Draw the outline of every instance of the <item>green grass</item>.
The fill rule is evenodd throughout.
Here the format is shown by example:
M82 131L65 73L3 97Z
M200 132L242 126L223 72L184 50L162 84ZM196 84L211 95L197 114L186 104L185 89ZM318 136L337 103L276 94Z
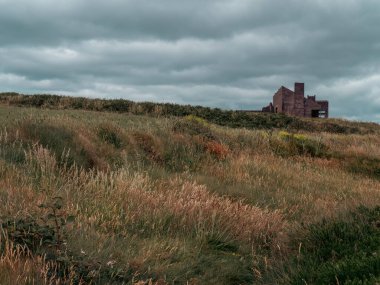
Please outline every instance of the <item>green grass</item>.
M369 157L363 156L357 156L359 157L355 157L347 159L348 163L347 167L350 172L366 175L370 177L372 177L376 179L380 179L380 159L376 158Z
M294 261L293 268L297 268L298 272L293 274L290 283L293 284L361 284L361 282L366 282L366 284L377 284L380 279L380 207L369 209L361 207L349 215L344 221L325 221L311 226L306 229L308 234L300 243L301 250L297 260Z

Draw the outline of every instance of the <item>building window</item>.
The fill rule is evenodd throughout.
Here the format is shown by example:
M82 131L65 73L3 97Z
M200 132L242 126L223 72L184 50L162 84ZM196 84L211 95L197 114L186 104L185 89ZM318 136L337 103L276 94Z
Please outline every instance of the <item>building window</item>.
M317 110L312 110L312 112L311 117L316 118L320 117L319 116L319 112L321 111Z

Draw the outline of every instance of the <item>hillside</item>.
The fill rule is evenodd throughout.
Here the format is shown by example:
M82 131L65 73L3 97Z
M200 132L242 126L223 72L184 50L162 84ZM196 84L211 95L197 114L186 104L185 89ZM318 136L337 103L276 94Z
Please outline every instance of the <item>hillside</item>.
M123 113L138 115L146 115L156 117L168 117L173 116L180 117L193 115L206 120L211 123L234 128L261 129L269 129L278 128L319 132L342 133L371 133L378 131L379 125L374 123L350 122L343 120L331 119L327 120L315 119L304 119L288 116L281 114L253 113L238 111L231 111L198 106L171 104L160 104L149 102L136 103L132 101L119 99L108 100L104 99L91 99L87 98L62 96L42 94L26 95L15 93L0 93L0 104L15 106L32 107L48 109L57 109L61 110L68 109L80 110L101 111Z
M279 115L253 114L198 107L111 100L95 100L47 95L29 96L8 93L0 95L0 198L1 229L0 234L0 284L306 284L378 284L380 279L380 125L340 120L306 120Z

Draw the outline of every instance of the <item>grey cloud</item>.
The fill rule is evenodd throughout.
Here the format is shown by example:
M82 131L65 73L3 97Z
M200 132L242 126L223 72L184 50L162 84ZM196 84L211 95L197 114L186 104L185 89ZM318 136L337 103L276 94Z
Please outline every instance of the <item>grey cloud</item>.
M348 5L346 1L335 1L326 5L327 1L318 1L308 2L296 0L284 1L278 0L274 1L260 0L256 1L242 0L231 0L217 1L207 0L185 1L172 0L158 1L141 0L127 1L105 1L95 0L87 1L68 0L64 1L1 1L2 8L0 14L2 33L9 41L42 43L81 39L102 38L139 38L179 39L184 37L207 38L222 38L254 29L270 27L295 22L302 22L303 26L310 28L319 28L321 23L327 24L334 30L344 30L350 26L361 27L367 25L369 21L376 22L377 13L379 8L377 3L373 1L364 1L359 5L357 0Z
M331 100L332 115L379 121L379 113L380 39L378 35L380 3L374 0L339 0L333 1L269 0L229 0L217 1L205 0L185 1L111 0L23 1L0 0L0 89L27 92L45 92L74 95L108 97L122 97L126 99L179 102L227 108L258 108L267 103L280 85L292 87L295 81L305 81L307 92Z

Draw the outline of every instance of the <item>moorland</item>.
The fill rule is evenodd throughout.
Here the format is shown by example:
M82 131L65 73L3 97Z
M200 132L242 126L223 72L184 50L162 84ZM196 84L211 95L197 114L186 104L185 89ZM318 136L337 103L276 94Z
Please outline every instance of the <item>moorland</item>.
M124 100L104 100L45 95L23 95L15 93L2 93L0 99L0 284L380 284L380 124L334 119L304 119L275 114L248 113L174 104L137 103Z

